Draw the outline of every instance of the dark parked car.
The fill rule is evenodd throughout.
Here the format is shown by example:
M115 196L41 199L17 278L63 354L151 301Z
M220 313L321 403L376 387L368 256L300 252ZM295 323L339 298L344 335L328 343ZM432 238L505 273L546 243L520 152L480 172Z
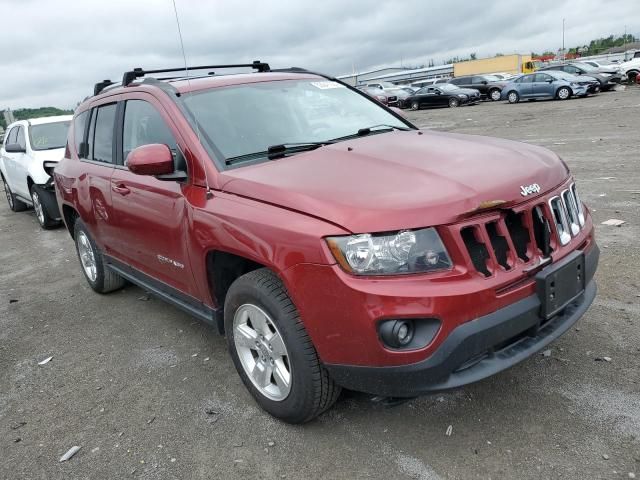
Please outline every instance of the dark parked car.
M530 100L541 99L554 99L565 100L575 96L587 96L589 89L598 81L590 77L579 77L558 71L546 71L521 76L506 85L502 92L502 98L507 100L511 103L517 103L522 99Z
M432 86L425 87L398 103L400 108L409 108L412 110L417 110L423 107L457 107L463 105L476 103L480 101L480 93L476 90L459 88L453 85L447 84L440 84Z
M599 72L597 68L582 62L573 62L569 63L562 63L541 68L539 71L562 71L576 76L585 75L598 79L600 90L605 91L609 90L621 82L622 78L619 73L609 73ZM590 93L594 92L593 88Z
M462 88L470 88L478 90L483 98L487 98L493 101L500 100L502 89L507 82L491 75L474 75L472 76L463 76L455 78L449 80L449 83Z
M398 105L398 96L389 93L377 88L370 87L364 86L366 87L359 87L357 88L373 98L377 100L381 103L388 106L394 106Z

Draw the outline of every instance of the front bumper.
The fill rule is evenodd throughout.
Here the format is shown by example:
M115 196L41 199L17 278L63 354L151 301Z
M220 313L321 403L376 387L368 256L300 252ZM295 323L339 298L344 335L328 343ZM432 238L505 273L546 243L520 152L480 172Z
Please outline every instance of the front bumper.
M597 285L593 279L599 257L598 247L594 243L585 256L585 291L546 323L540 315L541 303L537 295L530 296L494 312L463 324L454 329L434 352L424 360L413 364L385 367L376 367L329 364L325 365L333 379L343 387L372 394L396 397L411 397L430 392L450 389L476 382L511 367L539 351L563 334L582 317L595 298Z

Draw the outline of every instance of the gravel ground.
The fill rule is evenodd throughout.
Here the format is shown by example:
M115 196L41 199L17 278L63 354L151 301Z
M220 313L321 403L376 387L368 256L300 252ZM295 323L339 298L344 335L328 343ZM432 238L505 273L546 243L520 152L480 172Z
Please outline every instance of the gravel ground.
M514 105L487 103L471 107L411 112L409 117L422 127L504 137L546 146L560 153L574 171L583 198L593 210L602 257L597 277L600 293L591 309L576 327L551 346L551 356L532 358L486 381L450 393L417 399L393 408L381 406L358 394L345 395L331 411L306 426L290 426L276 421L258 409L236 375L222 339L211 329L133 287L105 296L93 294L82 277L72 243L65 229L41 231L32 212L12 214L3 201L0 211L0 478L58 479L89 478L193 479L228 478L418 479L533 478L608 479L640 477L640 248L639 87L579 100L537 102ZM74 444L82 448L69 462L59 463L59 458ZM600 223L613 217L627 221L620 227L604 226ZM39 367L38 362L51 355L53 360ZM606 356L612 361L595 361Z

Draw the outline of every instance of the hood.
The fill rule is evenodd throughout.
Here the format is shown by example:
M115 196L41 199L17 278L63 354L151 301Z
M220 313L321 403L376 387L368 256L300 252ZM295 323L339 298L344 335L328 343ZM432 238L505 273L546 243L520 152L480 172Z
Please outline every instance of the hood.
M65 147L58 148L49 150L32 150L32 158L38 161L60 161L64 157L65 151Z
M482 203L504 201L504 206L522 202L521 186L540 185L540 195L560 184L568 175L565 166L556 154L540 147L495 138L435 132L395 131L342 142L278 160L225 171L221 175L221 189L227 192L252 198L324 219L355 233L387 231L451 223L477 209Z

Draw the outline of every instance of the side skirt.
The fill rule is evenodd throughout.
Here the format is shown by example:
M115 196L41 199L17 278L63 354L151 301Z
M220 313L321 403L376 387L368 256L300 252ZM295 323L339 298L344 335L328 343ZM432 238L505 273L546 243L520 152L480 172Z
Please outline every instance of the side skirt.
M217 327L219 333L224 334L222 309L218 308L212 308L204 304L176 289L108 255L103 254L107 267L127 280L152 294L157 297L177 307L207 324Z

